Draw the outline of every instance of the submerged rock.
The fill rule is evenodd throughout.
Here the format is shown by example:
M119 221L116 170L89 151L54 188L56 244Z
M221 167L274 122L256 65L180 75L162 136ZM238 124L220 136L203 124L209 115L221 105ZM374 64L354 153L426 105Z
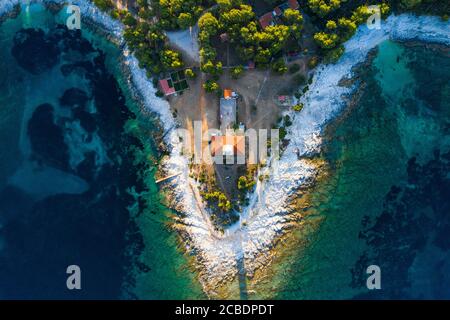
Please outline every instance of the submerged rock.
M63 95L60 99L60 103L62 106L73 107L80 107L84 108L89 98L86 92L80 89L76 88L71 88L67 90L66 90Z
M67 146L64 140L63 130L58 126L54 122L53 106L49 104L41 104L34 112L28 124L28 133L34 157L38 160L49 165L62 169L66 169L68 166L69 155Z
M22 29L16 33L14 40L14 44L11 52L19 65L24 69L32 74L37 75L55 66L58 60L60 52L59 51L56 44L47 38L43 30L39 29Z

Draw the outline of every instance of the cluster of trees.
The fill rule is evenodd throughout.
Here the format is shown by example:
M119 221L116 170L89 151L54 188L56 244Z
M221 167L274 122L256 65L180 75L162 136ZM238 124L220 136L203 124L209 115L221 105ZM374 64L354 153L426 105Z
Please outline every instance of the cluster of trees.
M316 2L308 1L311 7L311 10L323 10L318 13L322 18L322 21L325 20L322 30L318 32L314 35L314 39L321 49L322 47L326 62L336 62L344 52L343 43L353 36L356 31L358 25L365 22L375 12L366 5L359 6L351 13L350 17L343 16L326 19L327 13L327 9L316 6ZM391 8L385 3L379 5L382 16L386 16ZM334 10L339 9L340 1L335 2L328 2L329 4L333 3Z
M314 39L322 51L326 62L332 62L337 60L344 52L343 43L353 36L356 30L358 25L366 22L369 17L375 13L369 9L369 5L358 5L362 2L358 1L354 4L346 0L307 0L308 9L316 16L315 23L321 30L314 35ZM448 14L450 3L438 0L380 0L369 3L379 7L383 18L390 12L391 8L400 11L411 10L437 13L445 15L445 10Z
M141 68L145 68L150 75L182 68L183 64L182 58L180 53L168 47L167 40L160 22L152 23L147 22L155 13L150 5L149 0L137 0L138 12L139 21L131 13L126 10L119 10L115 8L111 0L94 0L95 4L101 9L110 13L112 17L121 20L126 27L124 33L124 37L129 47L134 53L139 62Z
M339 8L341 4L341 0L308 0L308 5L311 10L318 15L323 18L333 11Z
M167 46L165 36L157 25L153 25L146 22L136 22L136 24L127 27L124 33L124 39L126 40L129 47L134 53L139 62L141 68L145 68L150 74L158 74L162 72L173 70L182 67L183 63L181 55Z
M230 202L227 197L223 192L219 191L214 191L210 192L207 192L203 193L203 197L207 202L209 206L214 206L220 209L221 211L226 212L230 211L232 207Z
M114 8L114 4L113 4L112 0L93 0L94 4L99 8L104 11L106 11L110 10Z
M252 176L240 176L238 180L238 189L241 190L248 190L252 188L256 183L254 177Z
M162 28L166 30L179 29L185 29L195 24L200 16L211 1L201 0L152 0L151 6L156 15L159 17Z
M212 43L215 38L222 34L226 34L227 39L234 45L240 57L244 61L253 61L260 67L265 67L269 65L273 58L279 54L285 47L290 37L299 38L302 27L303 18L298 10L287 9L284 13L283 18L283 23L268 27L262 30L258 22L257 18L250 5L244 4L242 0L216 0L217 7L203 14L198 21L199 29L199 34L201 65L202 71L211 75L215 81L222 72L222 64L216 60L217 56L217 52ZM285 72L287 69L283 61L275 60L273 67L277 72ZM237 67L232 70L233 77L239 77L243 71L243 67Z

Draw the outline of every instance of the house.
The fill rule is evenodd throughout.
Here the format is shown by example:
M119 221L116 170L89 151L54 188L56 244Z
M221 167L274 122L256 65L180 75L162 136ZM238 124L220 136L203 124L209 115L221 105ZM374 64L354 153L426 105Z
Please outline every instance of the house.
M288 1L274 8L273 11L267 13L260 17L259 21L262 28L263 29L267 28L265 27L276 25L278 21L276 20L282 17L285 11L289 8L294 10L298 10L299 8L299 4L297 0L288 0Z
M237 159L237 163L245 163L245 136L223 135L225 136L211 136L211 154L214 158L214 162L219 164L223 163L223 157L232 157Z
M176 91L171 80L172 79L163 79L159 80L159 85L161 90L165 96L168 96L176 93Z
M224 130L232 128L236 122L237 114L237 94L230 89L225 89L223 94L223 98L220 99L220 109L219 107L221 129Z
M299 4L297 0L288 0L287 2L290 8L294 10L298 10L299 8Z
M269 26L273 26L275 23L274 19L273 12L268 12L259 18L259 22L262 28L264 29Z

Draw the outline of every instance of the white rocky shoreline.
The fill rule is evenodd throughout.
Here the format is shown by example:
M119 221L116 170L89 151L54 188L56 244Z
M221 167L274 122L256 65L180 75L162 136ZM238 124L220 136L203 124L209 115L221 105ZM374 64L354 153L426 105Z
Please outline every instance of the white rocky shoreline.
M405 15L392 16L382 22L380 30L370 30L364 25L358 28L357 34L345 44L346 52L336 65L319 65L309 90L301 99L305 106L300 113L290 113L293 123L286 138L290 141L279 162L278 174L272 176L265 182L257 182L255 194L250 205L243 213L246 223L239 226L219 237L209 230L209 223L199 208L194 193L195 183L189 176L188 160L181 153L181 144L174 130L177 126L167 101L156 97L151 79L147 78L145 70L140 69L136 58L124 51L124 61L128 65L133 86L139 93L145 106L160 117L161 124L167 133L163 138L170 151L170 156L163 162L163 169L167 174L184 173L175 179L171 185L172 203L183 215L174 222L174 226L186 242L186 248L195 252L200 273L199 278L204 289L209 296L216 297L215 288L226 280L234 279L238 273L239 260L244 262L246 275L252 275L259 268L270 263L272 246L286 231L291 223L289 208L289 199L304 184L314 178L317 170L306 160L298 160L296 150L302 155L310 155L318 152L321 146L323 130L328 122L338 116L345 106L343 97L354 93L355 87L341 87L337 85L342 78L350 78L354 67L365 60L370 50L385 40L411 40L450 45L450 24L436 17ZM123 26L95 7L88 0L30 0L34 2L63 4L68 2L80 6L82 15L99 24L123 42L122 34ZM12 10L19 3L26 3L26 0L0 0L0 17Z

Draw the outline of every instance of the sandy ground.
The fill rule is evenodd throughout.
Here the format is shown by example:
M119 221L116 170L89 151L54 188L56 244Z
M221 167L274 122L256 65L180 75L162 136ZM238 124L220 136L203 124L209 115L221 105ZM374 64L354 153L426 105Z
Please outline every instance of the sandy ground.
M276 97L281 94L293 94L298 86L292 82L293 75L287 73L284 75L277 75L268 70L248 70L240 79L232 79L228 72L224 73L219 82L222 88L229 88L235 91L239 94L238 107L238 122L244 123L246 128L261 129L267 129L269 130L275 126L280 115L285 108L277 106L275 102ZM303 68L304 63L299 59L296 63L300 64Z
M225 69L219 81L221 88L227 88L231 89L239 94L237 110L237 122L245 124L245 129L252 128L256 130L263 129L269 130L275 127L283 111L288 111L289 107L280 107L275 102L276 97L281 94L292 94L298 90L298 86L293 80L294 75L287 73L283 75L278 75L268 70L247 70L240 79L230 78L229 69ZM193 137L193 132L194 121L201 121L203 134L209 129L216 129L220 127L219 118L219 96L214 93L206 93L201 85L205 80L206 75L200 73L196 80L189 80L189 89L181 95L168 97L171 107L176 114L178 120L182 127L188 129ZM209 175L214 174L217 185L231 198L237 197L236 187L239 176L245 173L245 166L231 165L218 165L214 166L202 166L201 170L206 170ZM290 63L290 65L295 63L300 65L300 73L307 77L307 64L308 58L304 57ZM203 141L203 150L207 145L207 141Z

